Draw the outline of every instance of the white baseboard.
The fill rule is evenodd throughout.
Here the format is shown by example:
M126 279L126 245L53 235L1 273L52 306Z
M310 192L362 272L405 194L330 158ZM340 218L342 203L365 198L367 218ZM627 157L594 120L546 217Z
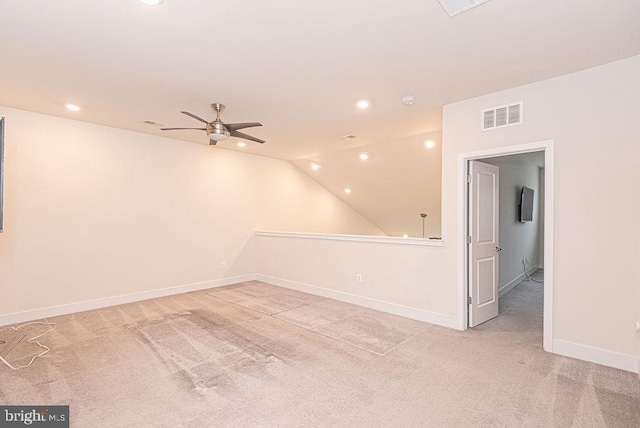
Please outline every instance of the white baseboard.
M219 279L152 290L124 295L103 298L26 311L0 315L0 326L26 322L63 315L129 303L205 289L224 286L249 281L257 279L255 274L250 274L239 276Z
M249 274L240 276L226 278L165 288L62 305L8 314L0 315L0 326L14 324L129 303L205 289L219 287L248 281L257 280L270 284L337 300L421 321L454 329L457 329L457 321L455 317L370 298L293 281L268 276L260 274ZM557 339L553 339L553 353L640 374L640 358L634 355L624 354ZM507 287L514 288L518 283L515 279L501 289L501 294ZM534 273L537 267L529 270Z
M293 281L257 274L256 280L270 284L328 298L369 308L425 322L455 329L457 328L457 321L455 317L410 307L370 298L325 288Z
M639 361L638 357L634 355L624 354L616 352L588 346L558 339L553 339L553 353L603 365L635 373L639 373Z
M510 281L505 285L499 289L499 298L501 298L521 283L525 278L524 272L515 278ZM534 273L539 269L539 265L535 265L527 271L527 274L531 276Z
M0 326L15 324L113 306L205 289L219 287L254 280L259 280L266 283L362 306L405 317L451 328L456 328L456 321L454 317L365 297L315 286L258 274L249 274L239 276L176 286L142 292L104 298L8 314L0 315Z

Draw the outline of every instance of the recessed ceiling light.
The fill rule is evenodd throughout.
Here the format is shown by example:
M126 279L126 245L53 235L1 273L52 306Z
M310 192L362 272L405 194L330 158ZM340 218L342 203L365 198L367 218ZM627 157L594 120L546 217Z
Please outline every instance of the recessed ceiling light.
M359 158L362 160L366 160L368 159L368 155L364 153L363 153L359 155Z
M345 188L344 191L345 193L349 194L351 193L351 189L349 188Z
M139 0L143 3L147 5L154 6L161 4L164 1L162 0Z
M69 110L73 111L77 111L81 110L81 107L78 106L73 104L65 104L65 107Z
M434 141L430 140L428 140L427 142L426 140L425 146L428 148L434 148L436 144Z
M361 100L356 103L356 106L361 109L365 109L369 106L369 102L366 100Z
M318 170L322 167L319 164L313 163L312 162L311 167L314 170Z
M410 106L414 104L415 102L415 96L407 95L409 96L404 96L402 99L402 103L407 106Z
M237 146L242 148L246 146L246 143L244 142L239 142L238 141Z

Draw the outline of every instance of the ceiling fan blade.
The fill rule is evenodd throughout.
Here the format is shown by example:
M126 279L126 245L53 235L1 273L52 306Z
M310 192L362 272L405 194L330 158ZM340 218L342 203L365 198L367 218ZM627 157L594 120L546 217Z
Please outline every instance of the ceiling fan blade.
M225 124L225 126L230 132L246 128L262 126L262 123L253 122L251 123L237 123Z
M168 130L206 130L206 128L161 128L159 129L164 131Z
M209 122L189 112L183 111L181 111L181 113L191 117L202 122L206 124L210 123Z
M249 140L263 144L265 141L249 135L243 133L238 131L233 131L229 133L231 136Z
M217 143L217 141L212 139L210 139L209 145L216 145Z

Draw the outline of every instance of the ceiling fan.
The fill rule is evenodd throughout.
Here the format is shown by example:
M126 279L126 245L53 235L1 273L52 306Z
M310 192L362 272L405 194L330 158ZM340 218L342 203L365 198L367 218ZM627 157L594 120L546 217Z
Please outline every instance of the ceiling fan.
M216 145L218 141L226 140L230 136L240 138L263 144L265 141L238 131L241 129L262 126L262 124L257 122L243 123L235 123L225 124L220 118L220 114L225 110L225 105L219 103L215 103L210 105L216 114L216 119L210 122L207 121L189 112L181 111L184 114L206 124L206 128L159 128L164 131L171 130L204 130L210 139L209 145Z

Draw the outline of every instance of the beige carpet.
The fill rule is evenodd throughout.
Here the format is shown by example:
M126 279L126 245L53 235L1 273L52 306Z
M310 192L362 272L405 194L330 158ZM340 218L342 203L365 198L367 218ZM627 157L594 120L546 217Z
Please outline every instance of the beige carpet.
M52 350L28 368L15 372L0 365L0 404L70 404L72 427L117 427L360 426L437 427L441 426L640 427L640 382L637 375L542 352L542 285L525 282L501 300L501 316L473 330L460 332L256 282L240 284L49 319L59 326L39 341ZM10 337L14 358L28 359L29 351Z

